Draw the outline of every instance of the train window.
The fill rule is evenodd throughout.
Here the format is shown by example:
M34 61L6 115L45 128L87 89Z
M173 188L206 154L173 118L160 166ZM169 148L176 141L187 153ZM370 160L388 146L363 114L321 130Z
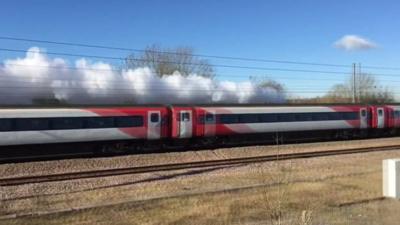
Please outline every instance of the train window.
M343 120L355 120L359 119L359 114L355 112L341 112Z
M20 119L16 119L16 130L21 131L40 130L49 130L49 119L43 118L18 118Z
M342 120L342 118L341 114L336 112L331 112L333 113L328 113L328 116L329 120Z
M278 118L279 122L288 122L295 121L295 119L296 119L294 114L292 113L286 113L282 114L278 114Z
M238 116L234 114L221 114L219 118L220 123L225 124L239 123Z
M395 115L396 118L400 118L400 111L394 111Z
M242 123L258 123L258 118L257 114L241 114L243 115L239 115L239 122Z
M272 122L278 122L278 118L277 114L260 114L259 117L259 122L265 123Z
M83 128L83 120L80 118L76 117L76 118L71 117L69 118L53 118L49 121L51 121L51 128L56 130L61 129L79 129Z
M317 116L318 120L321 121L325 121L329 120L329 113L318 113Z
M361 111L361 115L362 117L366 117L367 114L365 109L362 109Z
M122 117L115 117L115 123L116 127L141 127L144 125L143 118L142 116L126 116Z
M205 122L205 116L201 115L202 116L198 116L198 123L200 124L204 124Z
M213 114L207 113L205 119L206 117L206 122L213 122L214 120L214 115Z
M109 128L114 127L114 121L112 117L93 117L91 118L86 118L86 128Z
M212 123L216 122L215 121L215 115L210 113L208 113L204 116L205 115L199 116L199 124Z
M296 113L295 115L296 121L312 121L312 115L309 113Z
M184 113L181 113L181 121L190 121L190 113L186 112L182 112Z
M383 110L382 109L378 109L378 114L379 116L383 116Z
M11 131L12 129L12 119L0 119L0 131Z
M318 113L312 113L313 120L320 121L326 121L330 120L330 113L325 112L322 112Z
M159 114L157 113L151 113L150 120L152 123L158 123L159 121Z
M324 120L321 115L321 113L311 113L312 117L313 122L314 121L317 121Z
M125 127L141 127L144 125L143 116L122 116L120 117L77 117L43 118L28 118L6 119L0 119L0 131L14 130L13 127L14 121L15 119L15 131L45 130L53 130L76 129L91 129L102 128Z

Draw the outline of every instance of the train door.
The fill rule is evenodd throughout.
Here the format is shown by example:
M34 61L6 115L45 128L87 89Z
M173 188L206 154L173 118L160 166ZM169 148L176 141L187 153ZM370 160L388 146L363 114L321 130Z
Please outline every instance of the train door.
M361 108L360 111L360 128L363 129L368 128L368 122L369 120L367 110L366 108Z
M385 119L384 108L382 107L378 107L377 110L377 128L384 128L385 123Z
M207 112L204 117L204 136L209 137L215 136L216 132L216 118L215 113L211 112Z
M161 118L160 111L149 111L148 114L148 124L147 135L148 139L160 139L161 135Z
M398 108L393 108L392 110L393 118L392 127L398 128L400 124L400 112Z
M193 124L192 121L192 111L188 110L181 110L183 111L179 111L179 137L182 138L188 138L192 137Z

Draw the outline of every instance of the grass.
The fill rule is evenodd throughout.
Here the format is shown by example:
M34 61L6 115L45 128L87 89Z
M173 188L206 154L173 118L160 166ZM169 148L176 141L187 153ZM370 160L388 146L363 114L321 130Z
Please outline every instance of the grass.
M28 216L15 219L0 220L0 224L194 224L297 224L302 225L323 224L397 224L400 218L396 210L400 208L400 202L389 200L380 200L359 204L347 204L381 197L381 159L400 157L400 152L388 152L384 153L373 153L279 162L274 162L210 171L188 175L181 171L157 176L171 177L157 181L141 182L115 188L108 188L79 192L3 201L0 206L0 215L30 213L39 211L60 210L83 206L93 206L86 209L44 215ZM100 206L108 202L109 206Z
M67 224L96 223L100 221L105 224L221 224L248 224L252 222L261 222L267 224L278 224L278 213L283 213L280 215L281 224L294 224L300 221L309 214L321 216L341 209L338 204L358 199L362 199L366 197L359 194L360 187L354 187L345 190L339 185L332 185L322 182L302 182L289 185L291 190L287 192L279 210L276 207L280 197L277 193L282 186L249 188L247 189L206 194L191 195L182 197L161 199L147 202L133 202L76 211L55 214L43 216L27 217L14 220L7 220L5 224ZM339 183L348 182L348 178L332 179L332 182ZM356 183L366 178L362 176L356 179ZM332 218L328 217L330 222L335 222ZM372 198L377 193L371 193ZM324 193L331 193L328 197Z

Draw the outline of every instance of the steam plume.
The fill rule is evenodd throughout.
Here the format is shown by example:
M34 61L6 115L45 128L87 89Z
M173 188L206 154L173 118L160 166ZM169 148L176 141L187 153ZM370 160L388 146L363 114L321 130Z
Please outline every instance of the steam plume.
M148 68L139 68L132 70L117 70L109 64L102 62L90 62L85 59L78 59L72 67L66 60L59 58L49 58L40 48L32 47L27 52L25 57L6 60L0 67L0 104L31 104L40 99L55 99L73 104L118 104L122 103L133 104L141 104L152 103L169 104L186 103L190 104L209 103L274 103L284 101L284 96L272 89L261 88L249 81L241 82L219 81L192 74L186 77L182 76L178 72L161 78Z

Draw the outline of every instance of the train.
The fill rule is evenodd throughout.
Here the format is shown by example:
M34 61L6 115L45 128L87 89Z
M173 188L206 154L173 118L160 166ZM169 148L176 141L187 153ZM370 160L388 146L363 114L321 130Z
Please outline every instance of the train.
M284 137L288 140L312 138L327 139L366 137L374 137L386 135L396 135L400 130L400 106L396 105L353 105L279 105L275 106L257 105L206 105L132 106L57 108L0 108L0 147L36 145L49 145L84 144L104 152L121 151L137 151L151 147L162 148L181 146L220 146L235 143L244 143L275 142L277 136Z

